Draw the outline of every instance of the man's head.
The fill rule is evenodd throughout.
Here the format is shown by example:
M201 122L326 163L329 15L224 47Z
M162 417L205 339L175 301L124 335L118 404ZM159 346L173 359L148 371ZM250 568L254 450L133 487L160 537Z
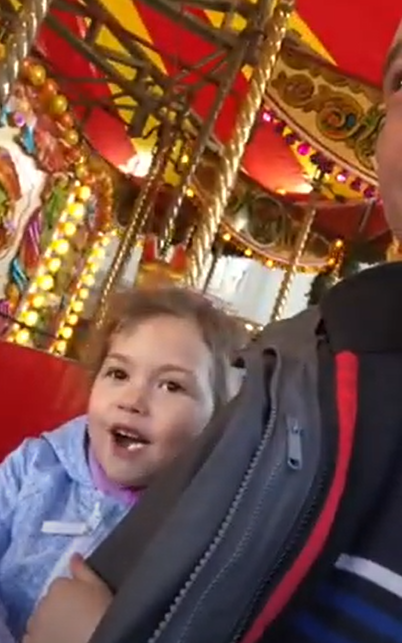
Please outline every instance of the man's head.
M381 194L383 199L385 214L391 228L398 239L402 240L402 22L401 22L386 60L384 70L384 96L386 108L386 119L378 140L376 153Z

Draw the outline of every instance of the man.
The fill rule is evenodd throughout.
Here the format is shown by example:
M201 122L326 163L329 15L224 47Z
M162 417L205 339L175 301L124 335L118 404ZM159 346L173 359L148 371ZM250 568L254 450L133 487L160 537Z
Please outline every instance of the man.
M336 514L332 532L331 564L324 574L319 557L308 571L312 581L295 593L287 607L267 630L254 638L247 635L247 627L233 631L227 641L258 641L268 643L381 643L402 640L402 469L400 465L402 454L402 264L367 271L339 288L342 315L348 322L348 335L353 337L359 357L358 406L354 461L344 495L348 501ZM75 561L72 580L56 581L31 621L25 643L86 643L113 598L100 580L79 561ZM395 233L402 238L402 24L386 62L384 85L387 118L378 143L379 177L386 215ZM193 617L205 598L209 585L198 598L179 639L164 637L163 642L199 640L210 643L208 620L204 631L196 632ZM136 643L157 642L164 627L180 608L191 590L191 577L153 636L137 636ZM300 439L296 430L288 433L288 460L295 470L302 467ZM322 423L327 431L333 419L330 406L323 404ZM224 566L217 569L212 584L217 583L228 569ZM162 578L166 560L160 550L160 574ZM132 610L143 596L131 595ZM234 543L234 552L238 555L242 540ZM325 383L328 372L320 371L320 381ZM306 527L312 532L316 523L312 519ZM217 610L215 618L229 618ZM245 602L247 598L247 584L243 588ZM82 618L71 618L72 613L81 614ZM95 635L94 640L107 640ZM273 471L267 470L267 480ZM292 320L287 329L294 328ZM289 335L290 345L295 337ZM214 554L211 548L205 555ZM213 643L227 643L220 639Z

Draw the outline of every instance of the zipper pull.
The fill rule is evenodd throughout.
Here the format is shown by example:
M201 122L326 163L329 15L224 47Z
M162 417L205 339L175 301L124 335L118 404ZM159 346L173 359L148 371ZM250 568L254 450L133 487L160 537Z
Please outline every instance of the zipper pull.
M302 455L302 441L301 437L302 431L297 420L292 419L288 421L287 428L287 463L290 469L295 470L300 470L302 467L303 456Z

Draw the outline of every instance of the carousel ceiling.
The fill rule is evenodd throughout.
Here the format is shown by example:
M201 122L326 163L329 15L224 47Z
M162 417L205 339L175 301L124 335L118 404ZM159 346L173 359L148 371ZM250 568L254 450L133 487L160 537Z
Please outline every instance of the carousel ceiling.
M324 190L325 204L320 212L317 224L330 235L353 236L365 220L365 234L371 238L382 235L386 229L380 207L372 207L368 217L362 216L363 202L376 196L376 180L371 160L376 133L381 123L381 70L388 47L401 16L400 0L345 0L325 4L312 0L298 0L297 11L290 22L290 35L284 47L266 103L266 109L257 124L242 167L249 176L270 191L290 195L298 203L307 198L317 152L331 161L333 168ZM258 0L114 0L56 0L37 41L37 52L47 59L72 102L78 119L95 148L113 164L129 172L148 156L154 141L154 127L161 119L169 97L167 79L175 79L191 102L194 128L205 118L225 70L224 57L238 46L249 15ZM250 69L247 65L238 75L215 127L216 141L223 141L230 135L238 103L247 90ZM1 0L0 25L6 25L21 5L21 0ZM145 141L140 137L145 129L151 133ZM147 119L141 106L152 112ZM346 201L348 207L338 207Z

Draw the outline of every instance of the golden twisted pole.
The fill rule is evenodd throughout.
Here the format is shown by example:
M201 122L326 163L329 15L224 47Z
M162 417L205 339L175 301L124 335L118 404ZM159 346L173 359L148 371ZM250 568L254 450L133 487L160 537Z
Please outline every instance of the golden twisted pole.
M270 81L281 46L286 33L288 20L294 8L295 0L280 0L267 24L267 33L260 50L257 63L250 82L249 90L239 110L231 137L224 147L220 160L220 166L216 176L216 182L207 207L195 233L189 253L188 261L187 280L192 286L196 285L204 267L205 261L224 215L227 203L234 186L244 152L257 116L261 108L269 81Z
M135 241L147 220L154 193L161 176L163 176L169 156L169 152L175 135L175 128L168 125L166 129L162 129L160 141L154 154L151 166L146 180L143 185L136 201L132 215L122 236L116 253L104 281L95 318L95 324L98 329L102 328L106 319L109 297L120 277L126 263L130 256Z
M320 194L319 187L321 184L322 176L318 180L315 188L311 195L311 199L298 233L294 248L288 265L284 273L274 304L270 319L271 322L280 320L283 316L284 310L288 297L291 285L295 275L298 264L306 246L311 228L315 218L317 210L317 202Z
M226 99L235 81L237 76L243 65L247 51L249 47L249 39L242 36L231 58L228 62L224 81L220 84L209 112L200 129L188 163L180 174L180 181L175 190L173 197L166 214L166 220L160 241L162 250L165 254L171 245L177 219L189 186L213 131L214 126Z
M12 87L19 75L23 61L28 56L43 21L51 6L52 0L27 0L24 4L18 16L18 20L15 31L11 33L4 49L4 58L0 65L0 104L4 105L10 97Z

